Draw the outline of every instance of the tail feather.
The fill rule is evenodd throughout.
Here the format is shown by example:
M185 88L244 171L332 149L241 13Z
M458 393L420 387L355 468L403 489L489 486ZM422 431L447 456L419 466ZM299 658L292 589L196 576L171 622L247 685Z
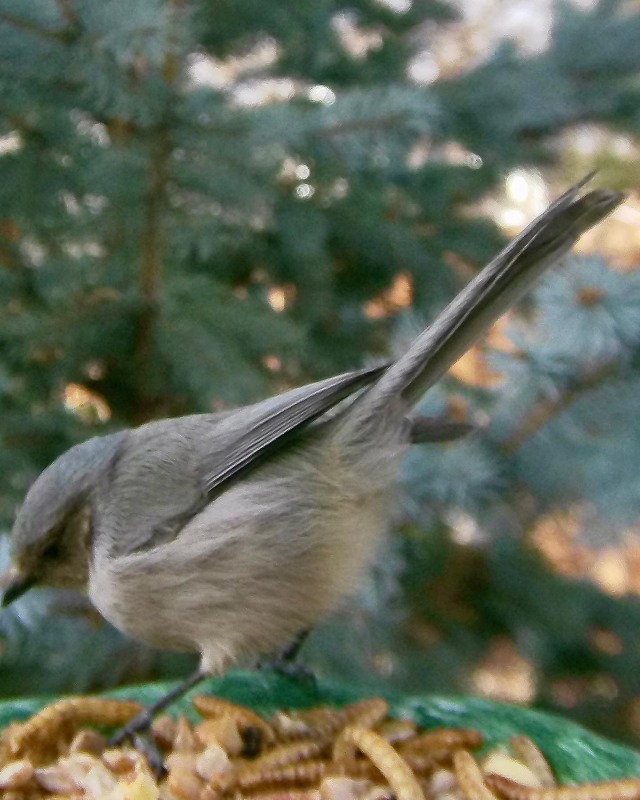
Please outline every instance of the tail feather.
M581 235L611 212L624 199L622 194L598 188L580 197L580 190L592 176L590 175L562 195L524 230L461 291L430 326L417 337L407 352L391 365L377 382L368 389L354 405L354 411L369 418L387 407L390 402L401 399L409 406L414 404L449 368L499 317L519 300L544 271L566 254Z

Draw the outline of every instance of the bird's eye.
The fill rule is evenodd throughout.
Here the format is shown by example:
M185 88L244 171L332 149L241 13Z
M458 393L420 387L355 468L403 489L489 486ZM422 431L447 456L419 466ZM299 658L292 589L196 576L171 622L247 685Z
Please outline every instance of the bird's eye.
M43 554L43 558L50 560L57 560L62 554L62 549L59 542L53 542L45 548Z

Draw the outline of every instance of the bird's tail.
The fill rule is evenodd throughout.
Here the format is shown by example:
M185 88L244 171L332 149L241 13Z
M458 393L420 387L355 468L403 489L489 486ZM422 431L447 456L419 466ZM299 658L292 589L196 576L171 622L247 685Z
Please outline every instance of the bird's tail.
M611 212L624 199L622 194L598 188L581 196L579 192L592 176L590 174L560 197L526 228L457 295L430 326L419 335L404 355L390 365L380 378L354 404L353 409L360 420L370 419L401 400L407 407L413 405L449 368L501 315L519 300L543 272L565 255L583 233Z

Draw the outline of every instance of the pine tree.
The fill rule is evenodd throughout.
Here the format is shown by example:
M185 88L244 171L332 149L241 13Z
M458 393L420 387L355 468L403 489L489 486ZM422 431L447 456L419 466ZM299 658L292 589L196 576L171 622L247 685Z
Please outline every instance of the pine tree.
M0 0L0 421L1 515L8 528L14 507L38 472L66 448L85 438L161 416L225 408L388 355L444 304L505 241L488 214L486 198L497 197L505 175L517 169L542 169L558 186L599 165L609 186L629 185L633 157L607 149L585 161L572 149L567 132L587 122L618 136L638 135L640 13L616 0L602 0L589 10L558 3L548 48L528 55L506 41L475 67L420 82L412 69L429 50L431 38L456 19L452 8L439 0L340 3L304 0L287 6L270 0L210 4L197 0L33 0L25 5ZM640 275L612 270L596 255L578 258L544 284L499 333L510 345L478 351L486 379L473 386L453 374L424 400L424 410L481 422L478 433L456 444L416 447L403 468L401 519L379 568L353 609L324 627L308 646L308 658L332 675L426 691L466 690L492 636L509 638L540 673L536 701L561 706L558 680L562 675L608 676L618 694L601 713L597 694L583 691L575 713L619 734L640 674L634 643L640 624L637 602L613 599L587 582L559 578L541 561L536 537L559 513L586 543L619 541L637 520L639 434L634 426L640 338ZM66 594L41 592L1 616L0 681L5 692L81 690L185 670L186 662L125 641Z

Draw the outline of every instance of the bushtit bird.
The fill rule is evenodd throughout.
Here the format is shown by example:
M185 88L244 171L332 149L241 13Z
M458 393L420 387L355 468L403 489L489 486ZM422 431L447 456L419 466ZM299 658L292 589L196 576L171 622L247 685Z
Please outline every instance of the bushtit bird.
M423 394L549 266L565 254L584 231L608 214L621 200L620 194L598 189L580 197L583 182L558 199L475 278L397 360L385 366L339 375L236 410L154 421L134 429L92 439L67 451L40 475L27 494L12 531L13 577L4 594L4 605L34 585L83 589L103 616L122 631L159 647L193 649L202 654L199 674L218 673L241 656L273 650L314 625L351 594L388 524L398 466L412 439L412 407Z

